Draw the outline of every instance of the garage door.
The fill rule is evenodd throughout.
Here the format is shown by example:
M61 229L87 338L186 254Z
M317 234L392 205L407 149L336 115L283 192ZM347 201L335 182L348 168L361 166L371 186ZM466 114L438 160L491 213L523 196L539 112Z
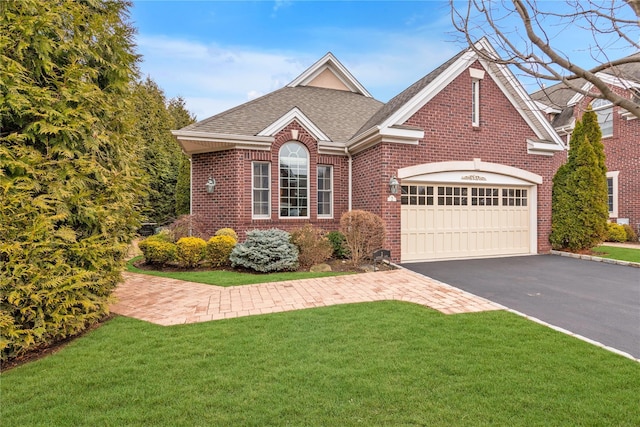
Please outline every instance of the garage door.
M401 240L403 261L417 261L421 260L527 254L530 253L530 191L528 187L487 185L483 186L421 183L412 184L404 182L402 188L401 205Z

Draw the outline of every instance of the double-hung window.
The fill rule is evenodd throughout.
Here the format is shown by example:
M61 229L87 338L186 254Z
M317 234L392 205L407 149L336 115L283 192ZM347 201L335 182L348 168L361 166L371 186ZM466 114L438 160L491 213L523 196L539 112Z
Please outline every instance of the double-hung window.
M603 99L597 99L592 102L593 111L597 114L598 118L598 122L602 133L602 137L609 137L613 136L613 105L611 101Z
M252 170L252 217L258 219L270 218L270 163L266 162L254 162Z
M279 155L279 163L280 217L309 217L308 210L308 199L309 185L308 181L309 173L309 156L307 150L302 144L295 142L287 142L281 147Z
M333 206L332 199L333 195L332 184L333 180L332 173L332 166L319 165L317 169L317 178L318 200L317 212L318 217L333 218L332 204Z

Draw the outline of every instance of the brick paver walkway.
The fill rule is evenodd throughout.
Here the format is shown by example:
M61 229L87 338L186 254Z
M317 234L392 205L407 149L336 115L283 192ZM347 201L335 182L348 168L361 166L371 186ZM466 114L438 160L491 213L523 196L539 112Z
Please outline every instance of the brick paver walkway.
M117 301L111 308L112 312L162 325L192 323L333 305L384 300L399 300L423 305L448 314L504 309L504 307L456 288L407 270L397 270L369 273L231 287L221 287L133 273L124 273L125 281L114 291Z

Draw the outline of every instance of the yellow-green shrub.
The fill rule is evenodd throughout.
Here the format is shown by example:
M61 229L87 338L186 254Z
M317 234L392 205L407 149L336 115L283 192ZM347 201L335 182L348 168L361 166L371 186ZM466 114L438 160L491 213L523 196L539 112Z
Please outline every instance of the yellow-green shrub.
M623 226L615 223L607 223L607 234L606 241L615 242L625 242L627 239L627 234Z
M155 235L147 238L140 242L138 246L143 253L146 263L153 264L163 265L176 259L177 252L177 248L175 244L167 240L165 236L161 235Z
M206 248L207 258L213 267L219 267L228 264L230 255L237 242L232 236L226 235L217 235L209 239Z
M638 240L638 235L634 230L629 224L624 224L623 227L626 233L627 239L627 241L632 242L637 242Z
M215 232L214 236L228 236L233 238L236 242L238 241L238 237L236 232L231 228L222 228Z
M178 240L176 244L177 248L177 261L181 267L195 267L204 259L206 243L203 239L196 237L183 237Z

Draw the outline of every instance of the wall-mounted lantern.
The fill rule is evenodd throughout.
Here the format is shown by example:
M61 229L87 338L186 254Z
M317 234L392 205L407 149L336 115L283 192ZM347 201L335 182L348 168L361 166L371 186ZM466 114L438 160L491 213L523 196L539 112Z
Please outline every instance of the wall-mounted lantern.
M389 189L391 194L397 194L398 192L399 187L399 183L395 176L392 176L389 181Z
M215 179L211 177L209 177L207 182L205 185L207 193L211 194L212 192L213 194L214 190L216 183Z

